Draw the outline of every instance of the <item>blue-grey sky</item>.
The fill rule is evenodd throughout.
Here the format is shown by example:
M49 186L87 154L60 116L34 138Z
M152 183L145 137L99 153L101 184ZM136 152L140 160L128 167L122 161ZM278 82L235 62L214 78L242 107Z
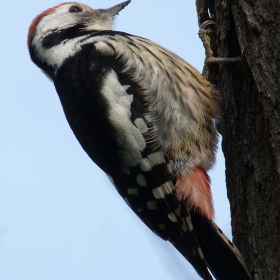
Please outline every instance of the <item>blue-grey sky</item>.
M32 19L40 12L59 3L55 0L41 1L26 0L16 3L3 2L1 6L1 47L0 136L0 280L85 280L89 279L108 280L114 279L131 280L147 280L200 279L189 264L170 244L159 239L137 218L119 196L107 178L88 157L77 142L65 119L58 97L51 81L30 61L26 43L27 31ZM133 0L116 18L114 29L146 37L160 44L178 54L201 71L204 58L204 49L197 35L198 29L194 0L190 1L175 0L171 1ZM215 169L211 173L216 213L216 222L229 236L230 232L230 216L224 180L224 158L219 150ZM107 8L120 2L116 0L91 1L83 2L95 8Z

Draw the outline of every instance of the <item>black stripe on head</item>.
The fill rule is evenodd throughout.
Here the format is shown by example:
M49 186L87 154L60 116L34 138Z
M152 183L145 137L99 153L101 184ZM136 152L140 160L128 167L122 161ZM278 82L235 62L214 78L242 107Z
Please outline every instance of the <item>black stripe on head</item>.
M85 25L83 24L79 24L66 29L60 29L52 30L52 33L51 33L44 38L42 42L42 46L46 48L51 48L54 46L58 45L64 41L68 40L85 35L93 33L91 32L93 31L84 30Z

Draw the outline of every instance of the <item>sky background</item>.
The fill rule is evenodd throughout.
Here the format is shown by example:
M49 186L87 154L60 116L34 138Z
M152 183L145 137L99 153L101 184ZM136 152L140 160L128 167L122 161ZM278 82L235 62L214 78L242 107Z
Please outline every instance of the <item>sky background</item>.
M15 3L5 2L1 3L1 47L0 134L0 280L109 280L113 279L132 280L147 280L200 279L194 270L182 256L168 243L155 236L136 216L122 200L107 178L89 158L79 145L67 123L52 82L32 63L29 57L26 40L28 28L33 18L42 11L59 3L53 0L43 1L33 1L28 0ZM204 59L204 50L198 35L198 27L194 0L188 1L175 0L170 1L133 0L116 18L114 29L149 38L178 54L201 71ZM219 150L215 168L210 172L216 212L216 222L227 235L231 235L229 207L225 186L223 154ZM94 8L107 8L119 3L117 0L92 0L84 3Z

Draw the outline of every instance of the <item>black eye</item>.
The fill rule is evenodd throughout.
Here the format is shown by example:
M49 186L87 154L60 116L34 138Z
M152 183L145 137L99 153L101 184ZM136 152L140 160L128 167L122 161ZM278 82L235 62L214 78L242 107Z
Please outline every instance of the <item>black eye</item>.
M71 7L70 7L68 11L71 13L76 13L84 11L83 10L81 7L77 6L73 6Z

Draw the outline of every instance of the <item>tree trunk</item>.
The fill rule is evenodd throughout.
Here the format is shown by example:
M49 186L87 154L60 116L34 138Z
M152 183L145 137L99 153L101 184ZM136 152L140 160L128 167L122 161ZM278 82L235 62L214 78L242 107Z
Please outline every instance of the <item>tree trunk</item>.
M233 240L244 256L253 279L280 279L280 120L280 2L276 0L217 0L208 2L214 3L214 10L217 27L216 42L219 57L231 57L242 56L242 62L231 64L219 65L217 85L222 95L220 131L223 137L222 146L226 161L226 178L227 188L231 209Z

